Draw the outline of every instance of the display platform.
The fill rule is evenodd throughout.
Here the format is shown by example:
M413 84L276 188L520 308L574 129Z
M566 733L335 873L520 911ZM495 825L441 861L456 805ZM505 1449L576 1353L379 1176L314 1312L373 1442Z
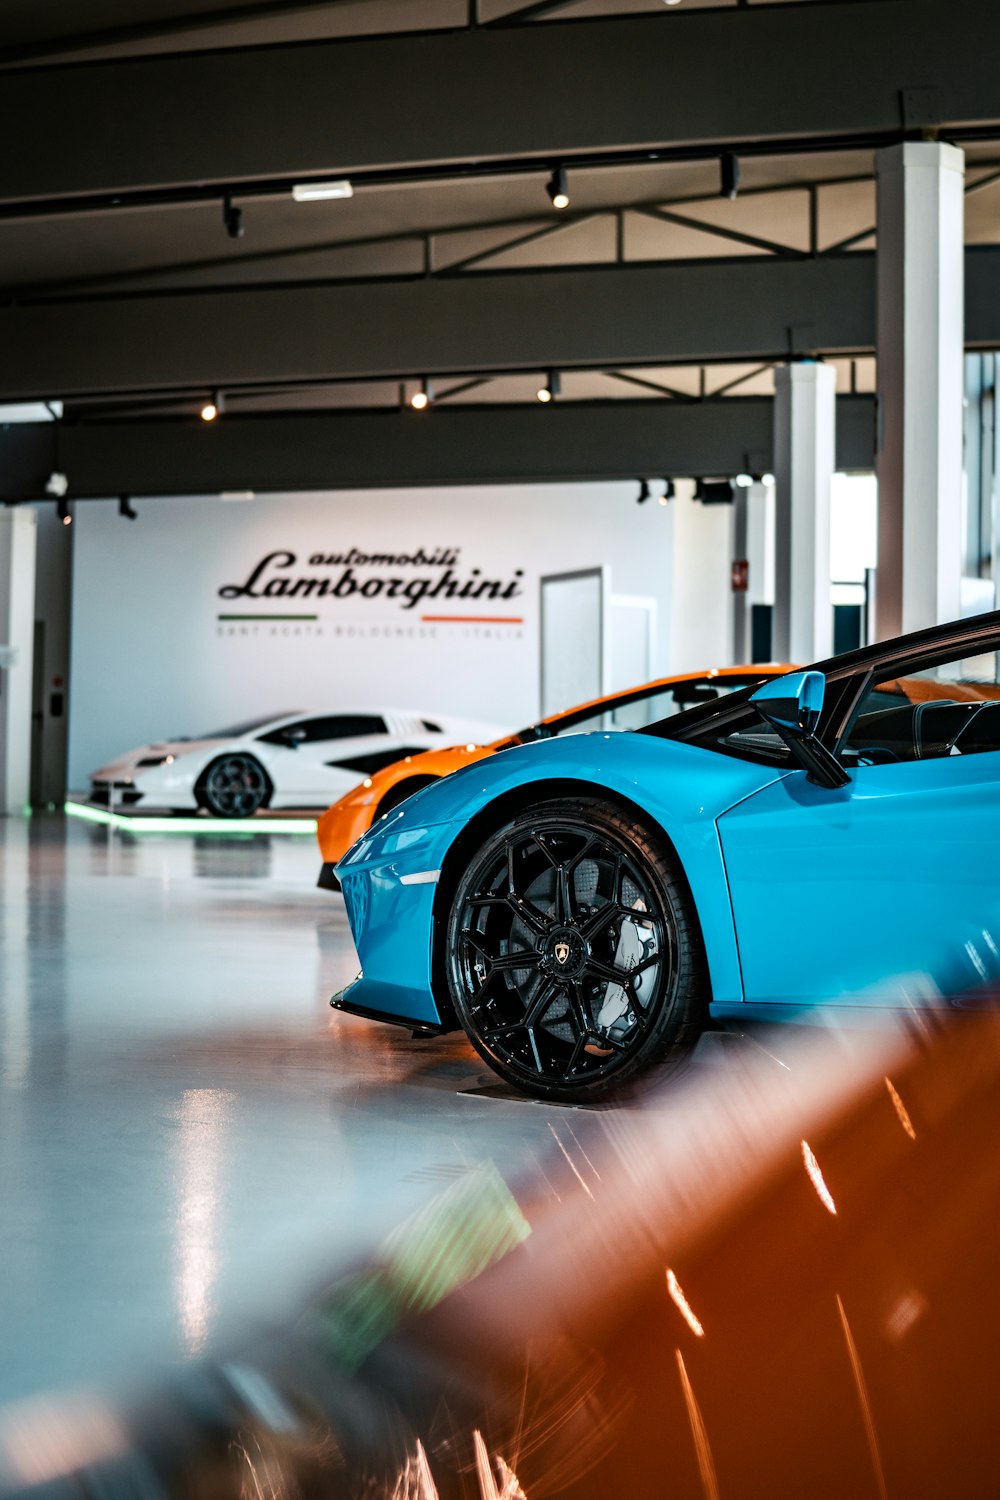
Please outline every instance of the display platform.
M71 797L65 801L64 811L69 816L99 824L125 829L135 833L178 833L205 836L230 836L241 833L259 833L315 836L318 813L290 815L279 811L261 810L249 817L228 819L216 818L204 813L178 814L163 810L158 812L136 809L110 810L96 806L83 797Z

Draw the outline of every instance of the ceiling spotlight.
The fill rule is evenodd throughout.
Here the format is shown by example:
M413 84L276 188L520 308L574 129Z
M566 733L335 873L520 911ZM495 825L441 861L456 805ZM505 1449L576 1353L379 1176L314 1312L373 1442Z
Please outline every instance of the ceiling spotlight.
M430 381L425 378L420 382L420 387L409 399L409 403L412 409L420 411L425 410L433 399L433 393Z
M733 201L737 196L740 180L740 166L738 157L732 152L722 152L720 159L720 195Z
M681 0L663 0L669 6L673 6L681 3Z
M647 501L650 497L651 492L649 484L647 480L641 479L639 493L637 497L637 503L641 504Z
M133 521L137 519L137 513L132 506L129 495L121 495L119 498L119 516Z
M69 503L64 494L58 498L57 507L57 511L59 518L64 526L71 525L73 518L69 507Z
M233 203L231 196L227 195L223 201L223 222L228 237L235 240L241 238L244 232L243 223L243 210Z
M54 471L49 476L45 485L45 494L61 499L68 493L69 484L68 477L64 472Z
M350 180L340 179L298 184L292 186L292 197L297 202L308 202L352 198L353 188Z
M674 498L675 492L673 481L668 478L664 480L663 491L658 497L658 502L661 506L665 506Z
M694 495L694 499L704 504L732 504L734 495L734 489L733 482L728 479L699 479L696 483Z
M561 394L561 379L559 373L555 371L550 371L546 378L545 384L539 387L536 393L537 401L547 405Z
M561 165L554 170L546 186L546 191L554 208L558 210L565 210L570 204L566 171Z
M217 391L213 393L209 399L202 406L199 414L203 422L212 423L221 415L224 409L224 399L222 393Z

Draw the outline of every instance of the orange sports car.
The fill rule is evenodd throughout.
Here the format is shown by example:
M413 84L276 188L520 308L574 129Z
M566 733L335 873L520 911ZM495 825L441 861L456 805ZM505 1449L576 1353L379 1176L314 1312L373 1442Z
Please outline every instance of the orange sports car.
M468 744L408 756L375 771L328 809L318 821L317 834L323 861L318 884L325 889L340 890L334 868L351 846L368 831L375 821L415 792L451 772L505 748L564 733L614 729L636 729L748 685L791 669L781 664L756 664L713 669L663 678L589 702L548 717L520 731L488 745Z

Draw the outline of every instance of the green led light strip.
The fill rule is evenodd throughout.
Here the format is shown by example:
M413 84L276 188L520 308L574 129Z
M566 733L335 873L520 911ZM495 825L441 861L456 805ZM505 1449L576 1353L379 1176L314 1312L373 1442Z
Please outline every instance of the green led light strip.
M316 820L305 818L253 818L214 820L194 816L188 817L125 816L77 802L68 801L63 805L66 815L87 821L137 833L174 833L221 837L245 833L262 834L316 835Z

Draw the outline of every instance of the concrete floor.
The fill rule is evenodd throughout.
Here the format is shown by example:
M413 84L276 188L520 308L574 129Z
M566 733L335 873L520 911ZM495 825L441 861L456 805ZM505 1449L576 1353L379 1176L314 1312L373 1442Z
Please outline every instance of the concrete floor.
M178 1359L192 1358L296 1306L304 1292L473 1161L494 1158L509 1172L553 1145L550 1123L568 1112L473 1091L493 1080L461 1037L427 1041L331 1012L327 997L355 973L357 965L341 898L315 889L318 855L313 839L264 834L237 838L133 834L55 817L0 820L0 1403L43 1389L145 1378Z

